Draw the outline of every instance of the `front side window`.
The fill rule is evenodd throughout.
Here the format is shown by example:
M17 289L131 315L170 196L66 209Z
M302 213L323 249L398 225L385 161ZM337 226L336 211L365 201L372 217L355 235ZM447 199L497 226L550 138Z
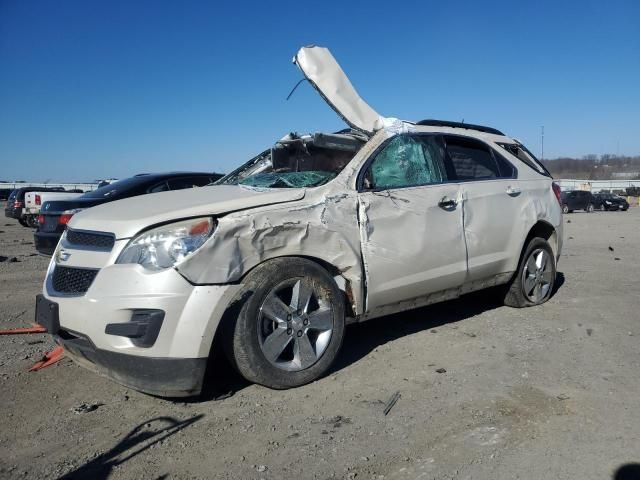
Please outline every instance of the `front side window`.
M437 137L425 135L395 135L376 156L369 168L365 177L365 187L372 189L387 189L438 183L446 181L446 175L444 167L444 150Z

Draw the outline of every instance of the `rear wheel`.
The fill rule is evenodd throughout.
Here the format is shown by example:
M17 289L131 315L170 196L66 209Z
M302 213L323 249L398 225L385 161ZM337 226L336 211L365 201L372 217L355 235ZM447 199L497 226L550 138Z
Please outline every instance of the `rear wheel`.
M585 211L588 213L592 213L594 210L594 205L590 203L586 208Z
M550 298L556 278L556 267L553 252L548 242L544 238L534 237L527 246L520 262L518 270L512 279L504 299L505 305L520 308L539 305L545 302Z
M273 388L282 389L303 385L312 381L324 374L334 361L342 344L345 328L345 319L343 295L332 278L323 268L311 261L299 258L281 258L266 262L255 269L243 283L251 294L242 305L232 333L230 357L239 371L247 380Z
M19 223L23 226L25 227L29 227L29 225L25 219L21 218L19 220L18 218Z
M38 226L38 224L37 217L33 215L30 215L25 218L28 227L33 228L37 228Z
M567 205L565 205L567 204L563 205L562 210L564 214L565 214L569 213L569 209Z

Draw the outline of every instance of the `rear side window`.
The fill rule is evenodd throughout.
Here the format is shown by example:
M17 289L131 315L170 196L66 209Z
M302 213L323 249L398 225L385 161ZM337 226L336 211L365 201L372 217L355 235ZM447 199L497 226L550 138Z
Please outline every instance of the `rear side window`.
M190 188L199 187L209 184L211 181L211 177L203 177L200 176L196 177L187 177L171 179L168 182L170 190L177 190Z
M398 188L439 183L446 181L446 174L443 161L444 151L436 136L416 135L404 135L394 136L376 156L368 169L365 179L365 188L382 189Z
M498 154L494 154L488 145L474 139L462 137L446 136L445 138L450 165L450 168L456 180L464 181L473 180L482 180L504 178L515 178L517 173L516 169L508 161Z
M521 144L513 143L515 144L507 143L498 143L499 146L516 157L521 161L540 174L550 177L552 176L549 172L535 156Z

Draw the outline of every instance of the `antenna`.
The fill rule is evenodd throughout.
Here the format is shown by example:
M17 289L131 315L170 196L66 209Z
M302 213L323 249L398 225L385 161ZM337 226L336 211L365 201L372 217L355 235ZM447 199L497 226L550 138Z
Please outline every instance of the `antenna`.
M541 126L541 160L544 160L544 126Z

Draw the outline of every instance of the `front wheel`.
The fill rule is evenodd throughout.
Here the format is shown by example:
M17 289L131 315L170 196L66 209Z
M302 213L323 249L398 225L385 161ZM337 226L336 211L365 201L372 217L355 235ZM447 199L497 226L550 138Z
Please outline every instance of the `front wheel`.
M553 252L548 242L544 238L534 237L527 246L519 264L518 270L512 279L504 299L505 305L518 308L540 305L550 298L556 278L556 267Z
M241 307L233 330L231 342L231 359L241 374L248 380L271 388L282 389L300 386L315 380L324 374L333 363L342 344L345 330L345 311L343 295L330 275L322 267L306 259L292 257L269 260L252 271L243 283L250 294Z
M18 219L18 220L20 224L21 225L25 227L29 227L29 225L25 219L22 218Z
M567 204L563 205L562 210L564 214L565 214L569 213L569 209L567 205L565 205Z

